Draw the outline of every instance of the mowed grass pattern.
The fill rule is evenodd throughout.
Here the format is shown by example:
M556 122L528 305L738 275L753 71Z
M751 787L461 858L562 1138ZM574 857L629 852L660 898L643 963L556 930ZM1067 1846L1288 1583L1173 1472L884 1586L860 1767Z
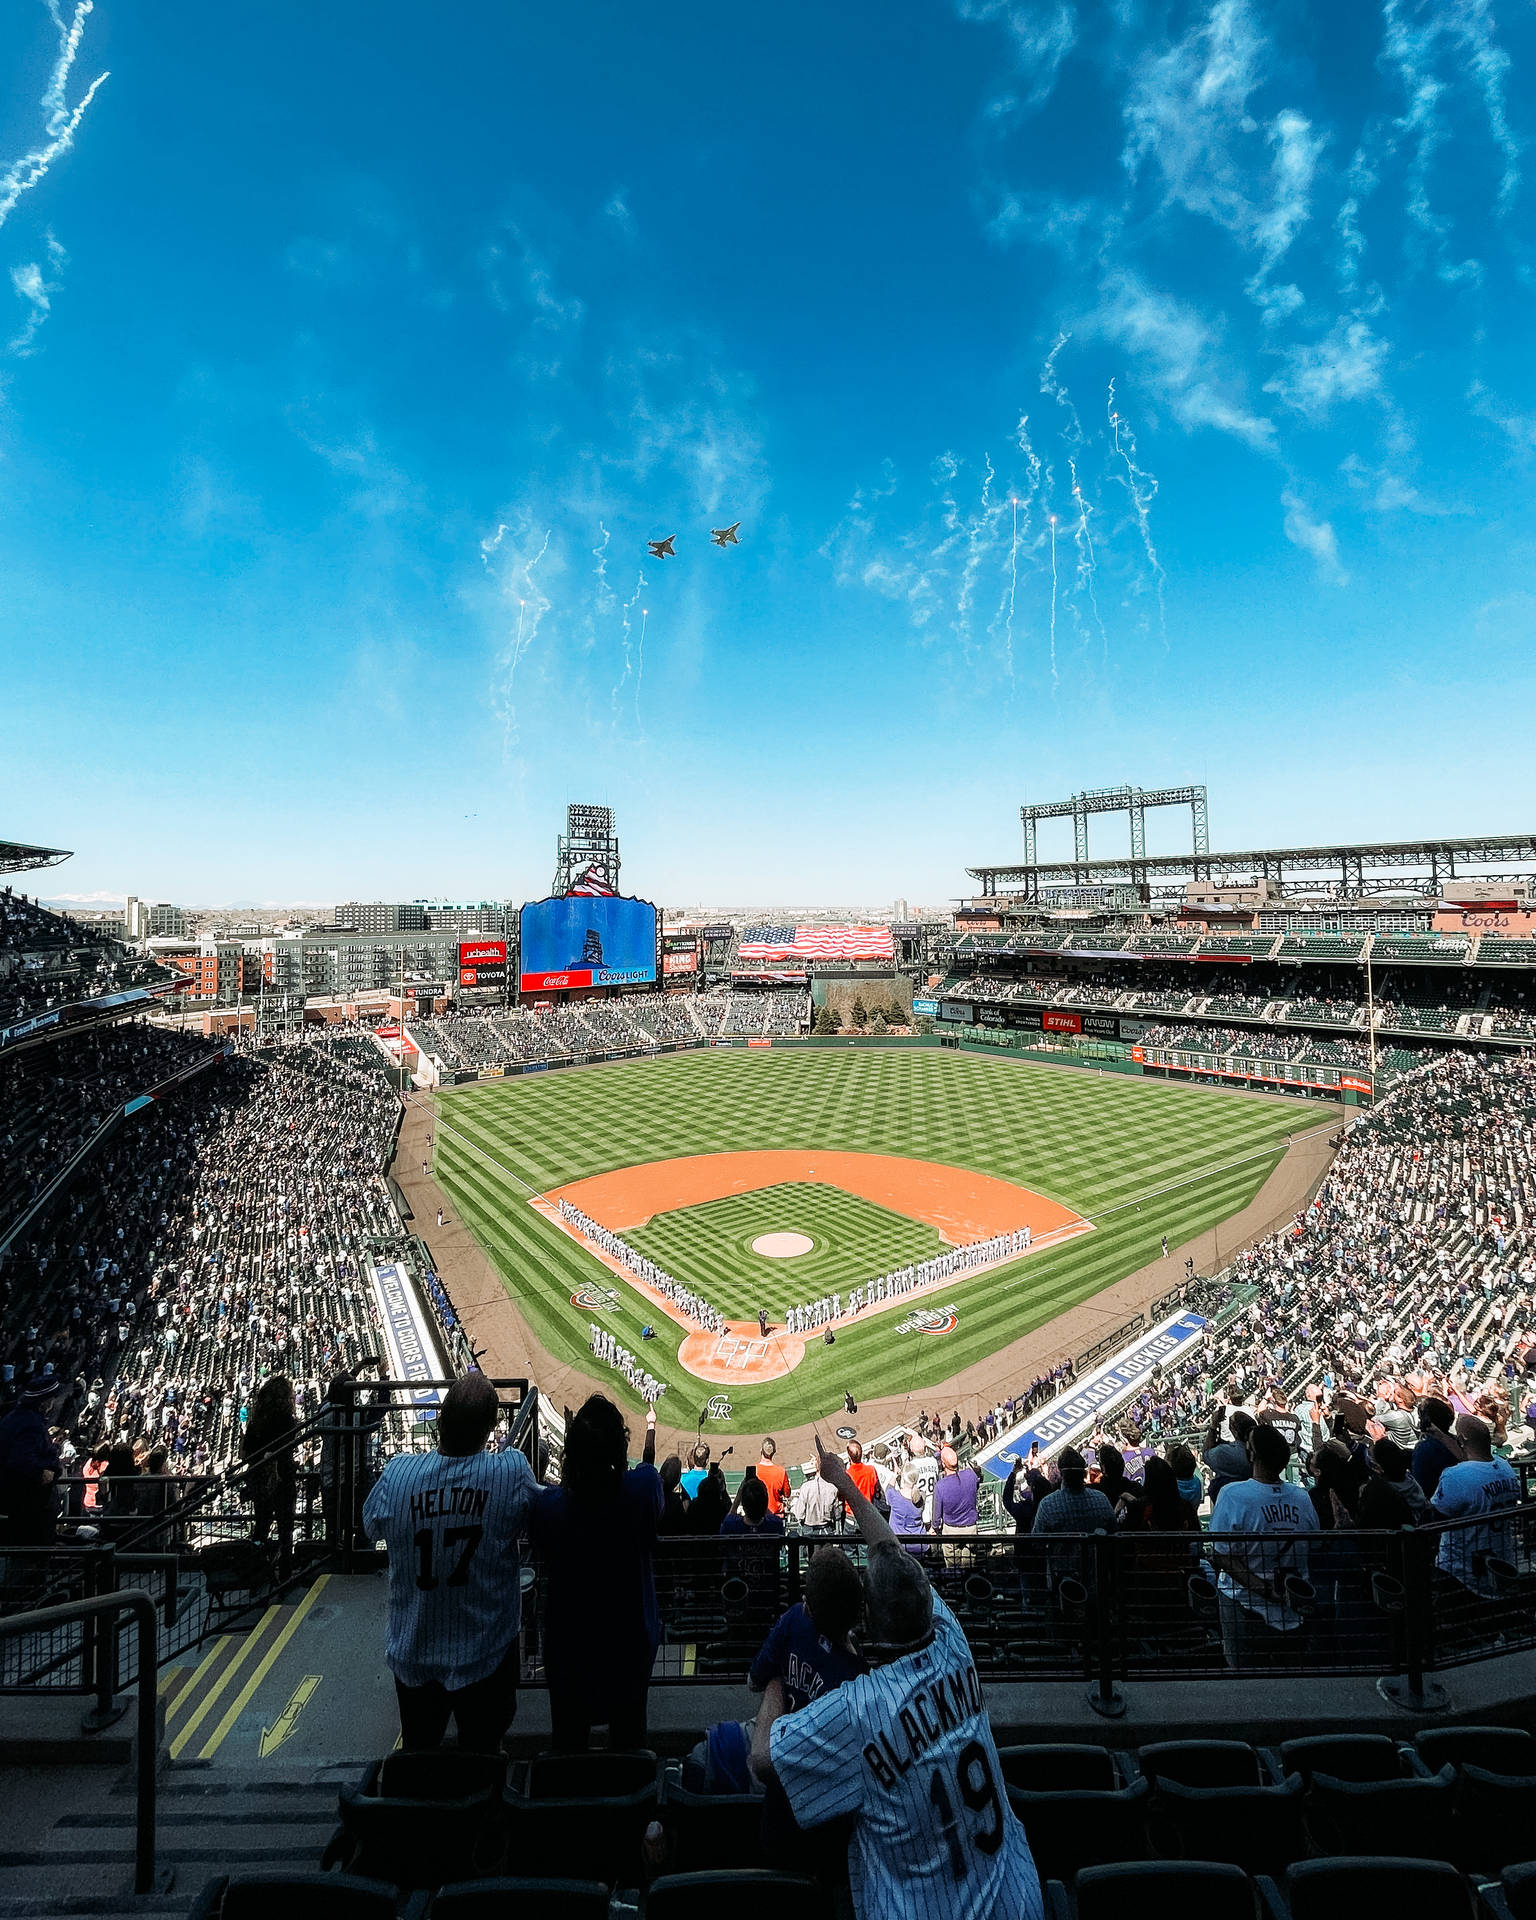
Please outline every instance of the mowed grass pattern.
M948 1051L851 1049L717 1050L485 1083L438 1094L435 1163L438 1178L549 1352L584 1369L637 1413L639 1398L587 1351L588 1315L570 1304L572 1291L605 1270L527 1204L529 1194L600 1171L691 1153L779 1148L836 1149L901 1154L959 1165L1017 1181L1097 1220L1093 1233L957 1284L928 1303L956 1305L960 1325L946 1337L894 1334L903 1311L895 1306L839 1334L833 1348L814 1342L792 1376L733 1392L734 1430L766 1430L819 1418L837 1407L843 1396L913 1395L994 1352L1157 1257L1162 1233L1173 1247L1244 1208L1277 1162L1288 1133L1327 1123L1327 1113L1307 1105ZM670 1387L661 1407L665 1424L692 1426L710 1391L676 1362L677 1330L664 1323L645 1348L645 1365ZM633 1351L649 1312L621 1286L621 1307L604 1322Z
M816 1182L784 1184L656 1216L643 1228L627 1230L623 1238L674 1275L685 1277L730 1318L751 1319L764 1306L781 1322L784 1309L836 1291L844 1293L875 1276L945 1251L946 1243L934 1227L897 1214L864 1199ZM805 1255L783 1258L753 1254L751 1244L759 1235L794 1230L813 1238L816 1247Z

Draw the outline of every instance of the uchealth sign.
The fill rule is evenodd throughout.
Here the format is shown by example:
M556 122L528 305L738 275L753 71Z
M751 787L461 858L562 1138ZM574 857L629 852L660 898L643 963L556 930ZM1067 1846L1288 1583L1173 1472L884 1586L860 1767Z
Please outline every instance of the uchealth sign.
M459 941L459 984L465 988L504 986L507 979L507 942L503 939L478 939Z

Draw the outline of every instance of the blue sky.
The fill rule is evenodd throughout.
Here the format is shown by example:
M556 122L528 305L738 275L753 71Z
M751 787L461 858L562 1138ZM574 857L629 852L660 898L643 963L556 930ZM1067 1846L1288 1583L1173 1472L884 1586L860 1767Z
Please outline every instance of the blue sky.
M1014 854L1018 803L1092 785L1207 780L1216 845L1530 826L1533 575L1536 17L1510 0L1194 6L971 0L743 9L467 6L13 0L0 21L0 653L5 659L0 831L79 849L49 889L204 900L542 893L568 799L618 807L630 886L666 902L935 903L963 890L965 862ZM708 529L740 518L742 545L715 550ZM644 541L670 533L678 558L651 562Z

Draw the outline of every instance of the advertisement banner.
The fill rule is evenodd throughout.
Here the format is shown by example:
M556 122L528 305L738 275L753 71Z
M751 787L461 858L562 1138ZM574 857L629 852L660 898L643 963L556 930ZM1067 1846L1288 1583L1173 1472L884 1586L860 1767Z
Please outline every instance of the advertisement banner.
M1004 1010L1001 1006L991 1005L981 1005L976 1010L976 1024L988 1027L1002 1027L1008 1024Z
M746 1044L750 1048L771 1048L773 1044L772 1039L767 1037L749 1037Z
M459 985L466 988L504 987L507 980L507 946L505 940L481 937L458 942Z
M902 939L910 939L919 937L922 931L921 923L913 921L899 921L892 923L891 931L893 938Z
M656 908L652 903L623 896L569 896L525 904L520 912L521 986L522 992L651 983L656 979Z
M1007 1025L1012 1028L1036 1032L1041 1031L1042 1015L1039 1010L1011 1006L1006 1009L1007 1015Z
M1082 1016L1082 1033L1102 1037L1117 1038L1119 1034L1119 1022L1114 1014L1087 1013Z
M914 997L911 1007L915 1016L937 1017L939 1013L939 1002L935 999Z
M729 923L719 923L705 926L700 937L708 941L719 942L727 942L733 939L735 930Z
M696 950L691 947L686 951L667 951L663 957L663 971L666 975L687 974L696 972L698 967L698 958Z
M380 1317L391 1378L413 1382L442 1378L442 1365L424 1312L406 1270L398 1263L373 1263L369 1274ZM425 1386L409 1396L418 1418L431 1417L441 1396L439 1390Z
M1059 1010L1047 1010L1041 1018L1044 1031L1076 1034L1082 1030L1082 1017L1076 1013Z
M1130 1041L1142 1039L1149 1030L1152 1023L1143 1020L1129 1019L1123 1017L1119 1019L1119 1039Z
M948 1001L942 1001L939 1008L939 1020L946 1022L956 1022L969 1024L972 1020L973 1010L971 1004Z

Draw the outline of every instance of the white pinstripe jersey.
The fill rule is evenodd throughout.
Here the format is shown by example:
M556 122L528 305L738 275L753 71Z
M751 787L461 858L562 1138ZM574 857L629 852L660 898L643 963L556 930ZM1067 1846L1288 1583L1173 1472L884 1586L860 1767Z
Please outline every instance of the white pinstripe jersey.
M1042 1920L1040 1884L1022 1826L1009 1806L980 1687L963 1630L937 1594L933 1598L935 1637L931 1647L853 1679L772 1725L771 1762L800 1826L812 1827L840 1815L858 1815L849 1867L855 1910L861 1920Z
M466 1686L493 1673L520 1627L520 1540L537 1487L527 1459L516 1451L447 1457L436 1452L398 1455L389 1461L365 1503L363 1518L369 1538L386 1542L391 1588L385 1658L395 1676L408 1687L436 1681L453 1690Z

